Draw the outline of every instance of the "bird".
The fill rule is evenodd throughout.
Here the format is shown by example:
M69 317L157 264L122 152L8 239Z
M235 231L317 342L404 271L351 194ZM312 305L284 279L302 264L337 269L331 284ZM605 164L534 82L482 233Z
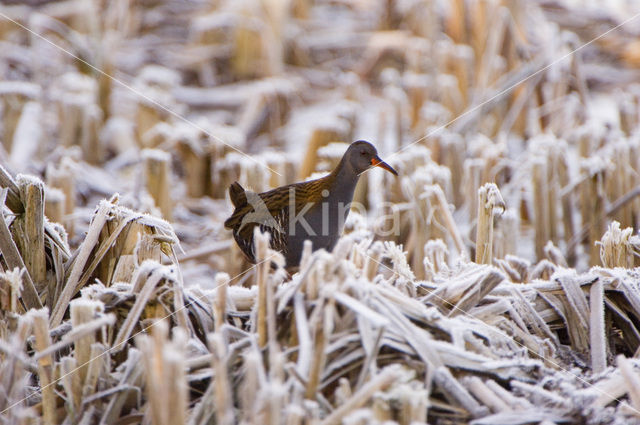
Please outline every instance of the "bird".
M253 240L255 227L259 226L261 231L270 233L270 248L283 254L286 270L296 270L301 260L304 241L308 239L312 244L312 251L323 249L331 251L341 235L348 216L356 185L362 173L373 167L380 167L398 176L398 172L380 158L375 147L365 140L359 140L350 144L338 165L327 175L317 179L283 186L261 193L257 193L244 189L237 181L231 184L228 191L234 210L232 214L224 223L225 228L230 229L237 244L250 263L256 264L257 260Z

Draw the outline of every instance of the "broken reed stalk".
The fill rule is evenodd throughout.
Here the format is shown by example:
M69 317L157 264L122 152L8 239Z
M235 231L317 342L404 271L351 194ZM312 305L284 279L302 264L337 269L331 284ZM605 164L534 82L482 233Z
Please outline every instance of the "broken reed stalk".
M478 209L477 222L476 245L476 255L475 259L477 264L491 264L493 258L492 254L493 236L493 225L495 208L501 208L504 212L505 204L497 186L493 183L485 183L478 191Z
M590 343L591 367L594 374L603 373L607 366L607 331L605 327L605 319L604 292L602 280L599 279L591 285L589 298L590 306Z
M354 394L322 421L320 425L335 425L340 424L343 418L351 412L367 403L376 392L384 390L396 381L401 376L401 371L395 367L387 367L370 381L364 385Z
M142 264L137 270L137 274L134 276L130 290L132 294L136 294L136 300L130 309L126 318L123 322L114 341L112 346L114 350L119 351L126 348L125 342L129 339L133 330L138 323L149 300L161 281L165 276L166 268L152 261L149 261Z
M559 193L558 181L558 177L561 161L562 163L563 152L556 146L550 149L546 158L547 169L546 182L546 197L545 203L547 210L547 218L549 226L548 236L553 243L557 243L559 234L558 229L560 224L557 215L559 200L558 191Z
M212 194L212 183L211 179L212 169L212 155L206 149L198 138L198 140L180 142L177 147L181 157L185 176L185 181L188 197L197 198Z
M45 351L40 351L34 355L34 359L37 360L42 357L55 353L75 343L86 336L92 335L104 326L110 326L114 324L116 319L115 315L110 313L110 314L100 316L87 323L81 325L66 334L58 341L50 346Z
M620 123L620 127L623 132L628 136L630 136L637 125L637 111L638 109L632 99L625 98L620 106L619 113Z
M34 177L23 175L18 175L17 182L25 207L25 211L23 217L18 218L14 225L14 234L26 266L32 279L37 286L43 283L46 278L46 262L44 244L44 185L42 181ZM16 230L15 225L18 223L22 224Z
M618 367L624 379L624 381L632 406L636 412L640 409L640 377L636 371L631 361L622 355L618 355L616 359Z
M38 359L38 375L42 397L43 424L48 425L53 425L58 423L56 411L56 405L55 384L53 383L54 371L53 355L49 354ZM48 316L48 308L37 310L32 310L31 315L33 322L33 330L35 338L35 347L36 351L41 352L45 351L51 344L51 339L49 331Z
M107 201L102 201L99 206L97 211L94 215L84 240L78 249L77 255L74 259L73 264L64 287L58 298L55 302L55 306L50 317L50 327L57 327L62 321L65 312L71 299L75 294L86 264L99 238L101 232L107 220L109 212L112 208L113 204Z
M612 141L612 144L610 156L613 163L611 173L607 173L604 184L605 192L609 200L615 200L619 199L633 187L627 184L627 175L633 169L628 159L631 153L628 144L616 143ZM626 227L632 226L631 213L629 209L629 205L626 205L613 214L612 218L621 223L621 226Z
M213 304L214 318L214 328L216 332L221 332L226 319L226 312L227 294L230 278L230 276L226 273L222 272L215 275L215 281L216 296Z
M246 12L237 15L238 23L233 28L233 55L231 59L231 68L234 75L240 79L262 77L266 76L266 70L262 62L265 58L265 48L263 39L260 33L260 29L251 15Z
M280 354L279 345L277 340L278 330L277 324L276 303L274 292L275 282L274 275L268 275L266 283L266 295L267 327L267 339L269 354L269 364L274 368L269 371L276 374L275 369L278 365L278 355Z
M410 112L410 128L415 131L421 119L421 113L422 107L425 102L432 81L426 76L421 74L408 74L405 82Z
M435 240L431 240L426 243L424 249L425 257L423 262L427 279L432 280L437 273L447 270L447 259L449 255L446 244L440 239Z
M64 223L65 209L65 194L61 190L53 188L47 188L45 195L45 215L50 221L62 224Z
M132 251L131 249L131 245L123 247L122 252L124 253L133 252L137 266L148 260L152 260L160 263L162 250L161 245L162 241L155 238L159 235L152 235L146 226L134 222L129 225L129 236L135 235L136 240ZM129 239L127 242L131 242Z
M590 338L588 326L590 321L589 314L589 304L586 297L574 275L568 274L560 276L556 278L560 283L568 301L565 314L566 320L567 331L573 348L580 353L587 354L590 348Z
M13 270L0 273L0 311L16 313L17 315L21 309L19 309L19 301L23 287L22 276L21 269L15 268Z
M24 212L24 205L20 197L19 188L11 175L0 163L0 188L6 192L2 197L2 204L7 206L13 213L18 214Z
M267 308L268 274L269 274L270 262L268 258L269 238L269 234L261 232L259 226L254 227L254 241L255 257L257 262L256 269L256 285L258 289L257 316L258 347L263 348L267 344L268 338Z
M118 215L109 222L108 228L102 232L103 238L100 243L102 247L107 246L109 248L101 259L101 263L96 270L95 276L109 286L117 282L131 282L138 266L148 260L161 262L161 243L150 228L133 220L137 217L131 214L124 216ZM115 243L110 241L115 239Z
M259 393L260 381L264 373L262 361L263 357L260 352L252 347L250 350L243 355L245 370L243 378L240 387L241 390L238 395L240 408L239 413L244 423L258 423L258 411L257 398Z
M593 387L595 395L592 405L598 407L603 407L615 400L618 399L626 394L626 387L623 376L620 374L612 374L609 378L596 383Z
M61 380L66 396L66 400L65 407L72 419L78 420L81 409L82 401L82 385L80 381L79 376L76 372L78 365L75 358L66 356L61 359Z
M170 173L171 155L164 151L155 149L146 149L142 151L142 156L144 163L144 169L145 185L148 192L152 196L164 219L168 221L172 221L172 213L173 207L170 195Z
M143 363L145 367L148 404L145 415L153 423L157 425L185 425L187 417L187 386L184 363L184 353L187 341L187 336L181 328L177 327L173 328L173 338L169 340L167 320L159 320L153 324L151 336L141 335L136 337L136 344L143 354Z
M35 101L31 101L26 104L22 110L18 124L13 135L13 141L10 152L9 161L12 165L18 169L23 169L28 164L41 148L42 138L43 134L42 121L43 109L41 104Z
M24 276L24 287L22 291L22 299L27 309L34 308L38 309L43 307L39 297L37 290L20 254L5 220L3 215L0 219L0 250L9 269L25 270ZM0 205L4 205L7 198L8 189L5 187L0 190Z
M547 205L549 200L548 190L547 169L547 165L542 157L533 161L532 168L533 203L535 222L535 249L536 257L539 261L544 258L544 247L550 239L550 223L549 210Z
M99 309L103 307L101 302L79 299L71 301L69 306L72 326L77 328L86 323L91 322L96 315ZM79 382L84 383L87 376L88 364L91 359L92 346L96 341L95 334L91 333L75 341L74 346L74 355L76 362L80 368L75 372L78 376Z
M363 273L367 278L368 280L373 281L378 272L381 261L383 246L380 241L376 241L367 251L363 267Z
M463 166L465 155L465 140L458 133L445 133L439 138L440 154L440 158L439 162L450 170L451 178L451 183L452 203L457 207L461 206L464 200L464 195L463 191L464 187L462 182L464 175L464 166Z
M493 246L494 252L494 258L504 258L508 255L515 255L519 240L519 224L516 211L512 209L507 209L502 215L497 223L496 222L497 227L494 233L495 237Z
M624 188L620 196L623 196L630 191L637 187L640 182L640 179L636 170L638 167L637 161L633 160L638 158L637 154L637 150L635 150L638 146L625 146L620 148L618 159L620 163L618 179L620 183L620 187ZM623 220L622 225L626 227L635 227L633 204L629 203L624 206L620 216Z
M104 148L100 139L99 135L102 124L102 112L100 108L97 104L92 104L82 108L81 123L80 143L83 153L83 157L88 163L95 164L101 164L103 160Z
M445 195L440 185L433 185L433 189L437 200L439 204L439 210L445 225L450 235L461 258L465 259L468 258L463 240L448 203Z
M315 400L317 395L316 393L321 379L321 373L324 368L326 360L326 348L328 336L327 322L328 311L325 304L327 300L321 299L314 311L313 338L313 350L308 379L305 394L305 398L311 400Z
M477 376L472 376L462 381L468 388L472 395L475 397L494 412L504 412L512 410L510 406L497 394Z
M111 262L107 261L108 265L104 274L112 284L118 282L130 282L135 273L136 266L140 265L144 260L145 258L142 259L135 254L124 254L129 251L124 248L115 252L113 256L113 261L117 261L114 269ZM146 235L138 242L142 242L147 240L148 235Z
M463 186L466 193L462 193L467 201L468 205L469 222L473 220L474 211L478 211L479 208L478 203L478 191L482 183L482 175L485 168L486 160L481 158L469 158L464 161L464 171Z
M488 412L487 407L482 405L476 401L462 384L454 377L449 369L444 366L439 366L434 373L434 381L447 396L448 399L452 400L456 404L463 408L473 417L479 417L486 416Z
M441 229L433 229L437 226L433 225L434 217L430 214L431 206L430 200L432 196L430 193L425 193L422 182L418 182L412 186L413 213L411 215L411 228L414 229L407 244L413 248L412 263L412 269L418 271L417 278L423 278L421 266L424 256L423 248L428 239L434 237L441 236L439 230ZM434 230L437 232L435 235Z
M574 209L573 205L574 199L573 191L570 191L562 196L561 197L562 216L563 228L563 235L565 243L565 255L568 265L573 266L575 263L575 244L571 242L574 237L575 233L573 213ZM557 163L558 183L561 189L566 188L569 184L569 164L566 155L557 155Z
M130 347L128 351L128 356L123 365L123 371L118 380L118 387L123 388L131 388L142 387L144 384L144 366L142 358L142 353L134 347ZM120 417L121 412L130 394L130 391L121 391L111 398L102 416L100 423L105 424L114 423L116 418Z
M466 41L467 38L465 21L466 9L464 0L456 0L452 2L450 12L446 18L445 27L446 31L456 43L462 43Z
M24 106L29 100L27 93L13 92L15 93L5 93L0 99L3 113L2 116L2 129L3 127L2 142L6 151L7 152L11 152L14 138L14 134L19 122Z
M545 246L544 250L546 258L550 260L552 263L565 268L570 268L560 249L554 245L552 241L549 241Z
M31 332L32 320L27 314L14 319L14 328L9 337L0 339L0 381L0 386L3 395L0 399L0 418L6 423L14 423L23 412L28 411L25 395L34 395L34 391L28 387L31 379L28 375L35 375L37 371L30 359L24 355L24 350ZM8 330L6 325L0 328L5 336ZM7 320L3 320L0 324L5 324Z
M298 177L302 179L306 178L314 172L316 168L318 157L317 151L322 147L327 145L332 142L344 140L347 132L338 125L340 123L335 123L335 125L331 126L327 124L323 127L319 127L313 130L310 140L309 140L303 162L300 168Z
M587 178L581 183L581 199L583 215L583 223L585 223L588 229L589 257L589 264L594 265L598 264L600 257L599 247L594 243L600 238L604 231L604 223L605 203L603 182L605 177L605 166L600 159L595 157L585 161L582 165L582 170L586 175Z
M82 395L83 403L93 395L94 395L99 383L104 377L103 375L107 365L106 360L105 353L107 353L105 345L99 343L95 343L91 345L90 358L90 362L88 366L87 376L86 376L82 390ZM88 414L87 410L84 414Z
M62 98L57 106L59 127L59 138L61 146L69 147L76 144L78 135L81 133L82 129L80 121L83 114L81 105L76 101L67 101Z
M619 267L628 268L633 268L634 264L634 256L640 249L640 237L633 235L633 230L630 226L622 230L620 228L620 223L614 221L610 224L608 229L597 244L600 245L600 259L603 266L609 268Z
M77 284L78 288L82 287L93 276L108 285L112 283L114 271L114 263L120 260L119 255L130 253L134 244L133 256L142 260L148 256L159 260L160 252L156 241L149 242L147 235L150 230L134 221L141 216L134 214L124 214L115 204L113 209L109 213L109 219L100 232L98 240L94 242L97 246L91 261L82 274ZM143 237L138 240L139 234ZM130 231L125 233L125 228Z
M64 213L65 219L59 222L64 225L65 229L71 238L74 234L74 222L72 215L76 208L76 189L75 176L72 165L72 160L65 156L61 161L59 167L48 164L46 170L46 182L49 187L59 189L64 195ZM47 199L51 195L48 189L46 195Z
M228 357L227 348L223 337L221 333L216 332L208 337L209 347L212 354L211 361L211 366L215 374L215 401L216 423L222 425L232 425L236 423L233 405L233 387L228 375Z

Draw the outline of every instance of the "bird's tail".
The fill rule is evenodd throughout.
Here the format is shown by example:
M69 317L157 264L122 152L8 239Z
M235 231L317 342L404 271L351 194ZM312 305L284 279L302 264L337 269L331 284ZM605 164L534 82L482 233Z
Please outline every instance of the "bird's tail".
M234 213L226 220L224 224L225 228L234 230L240 225L243 214L242 215L242 210L247 204L247 197L244 188L237 182L235 182L228 188L230 199L235 209Z
M230 199L232 203L236 208L244 206L247 202L247 198L245 193L245 189L236 181L230 185L229 189L229 193Z

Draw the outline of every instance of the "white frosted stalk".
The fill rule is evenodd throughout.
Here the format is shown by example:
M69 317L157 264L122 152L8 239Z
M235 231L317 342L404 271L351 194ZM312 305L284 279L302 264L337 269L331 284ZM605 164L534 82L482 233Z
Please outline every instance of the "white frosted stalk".
M607 366L606 357L607 350L606 333L604 319L604 311L603 288L602 280L598 279L590 288L590 327L591 365L593 373L596 374L603 372Z

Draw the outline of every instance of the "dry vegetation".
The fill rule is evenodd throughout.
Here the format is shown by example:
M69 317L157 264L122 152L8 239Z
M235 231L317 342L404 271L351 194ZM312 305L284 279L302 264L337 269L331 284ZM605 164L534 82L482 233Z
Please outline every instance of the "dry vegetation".
M640 289L638 262L640 213L640 17L581 47L638 12L628 7L603 10L548 0L352 1L335 0L189 1L139 0L9 0L0 5L0 204L4 205L0 233L0 424L373 424L395 421L402 424L619 424L640 423ZM367 206L367 213L352 213L346 232L333 253L305 251L301 271L289 279L283 270L270 270L269 261L281 261L262 234L257 236L258 266L248 266L222 224L231 209L225 190L234 179L258 192L328 170L337 163L348 140L370 139L402 176L397 179L374 170L363 177L355 198ZM388 216L398 216L398 234L380 237Z

